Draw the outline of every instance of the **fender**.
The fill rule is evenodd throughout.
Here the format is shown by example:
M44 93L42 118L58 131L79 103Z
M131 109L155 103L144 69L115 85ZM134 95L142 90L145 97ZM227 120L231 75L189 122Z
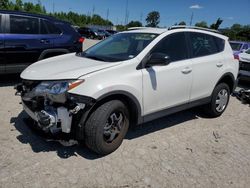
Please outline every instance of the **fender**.
M66 49L46 49L48 50L44 50L39 57L38 60L39 61L43 59L44 59L44 58L47 54L54 53L64 53L65 54L70 53L70 51Z
M132 94L128 92L121 90L116 90L118 91L113 91L105 94L101 96L97 99L97 102L101 101L105 99L116 95L119 96L119 95L122 96L126 96L126 98L130 100L135 104L136 108L135 111L136 109L136 115L137 119L136 120L136 124L140 124L143 123L142 113L142 109L140 104L137 98Z
M231 80L229 80L233 82L232 85L233 83L232 88L229 88L233 91L231 91L232 93L235 89L237 84L237 81L232 73L228 72L224 74L223 74L219 80L216 84L217 86L224 78L229 77L230 77Z

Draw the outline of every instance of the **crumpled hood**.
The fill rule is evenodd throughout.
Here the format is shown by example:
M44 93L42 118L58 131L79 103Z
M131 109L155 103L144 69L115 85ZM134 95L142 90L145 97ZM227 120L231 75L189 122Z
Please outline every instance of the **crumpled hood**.
M75 54L68 54L55 57L43 60L33 64L28 67L21 73L21 77L22 79L31 80L55 80L76 79L87 74L111 67L119 65L121 63L113 63L98 61L90 59L77 56Z

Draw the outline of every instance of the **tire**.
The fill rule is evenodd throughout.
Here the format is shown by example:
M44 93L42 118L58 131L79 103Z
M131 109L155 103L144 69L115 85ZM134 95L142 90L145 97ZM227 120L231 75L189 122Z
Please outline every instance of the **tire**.
M229 102L230 96L230 90L228 85L224 83L220 83L215 87L213 91L211 100L209 104L205 106L205 111L209 117L217 117L221 116L226 109Z
M111 153L117 149L121 144L128 130L129 124L129 113L124 103L118 100L113 100L103 104L96 109L90 116L87 121L85 125L85 142L88 148L99 154L104 155Z

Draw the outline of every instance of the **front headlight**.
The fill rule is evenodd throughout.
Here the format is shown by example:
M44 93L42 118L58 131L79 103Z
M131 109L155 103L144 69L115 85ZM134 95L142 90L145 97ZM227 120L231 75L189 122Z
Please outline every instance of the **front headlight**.
M35 88L35 92L38 94L43 94L45 93L55 95L59 95L65 93L70 90L78 86L85 81L83 80L73 80L69 81L46 81L42 82Z

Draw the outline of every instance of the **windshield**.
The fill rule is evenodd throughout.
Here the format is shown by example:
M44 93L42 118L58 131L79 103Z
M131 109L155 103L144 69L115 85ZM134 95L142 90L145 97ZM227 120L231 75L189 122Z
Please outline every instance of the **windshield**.
M122 61L134 58L156 37L158 36L157 34L143 33L121 33L114 35L103 41L90 48L84 52L83 51L80 56L103 61L113 62Z
M250 47L249 49L245 51L245 53L250 54Z
M242 46L242 44L238 43L236 43L230 42L231 48L235 51L240 51L240 50Z

